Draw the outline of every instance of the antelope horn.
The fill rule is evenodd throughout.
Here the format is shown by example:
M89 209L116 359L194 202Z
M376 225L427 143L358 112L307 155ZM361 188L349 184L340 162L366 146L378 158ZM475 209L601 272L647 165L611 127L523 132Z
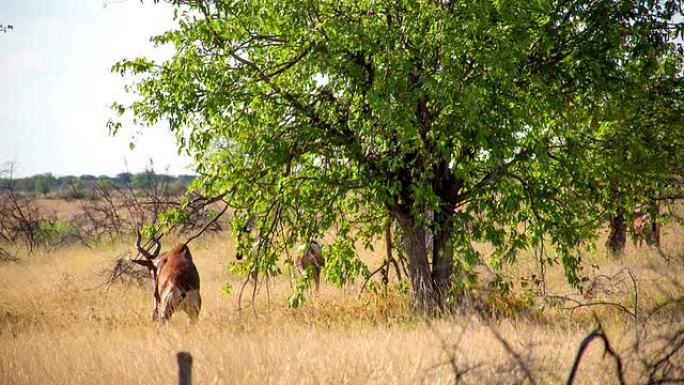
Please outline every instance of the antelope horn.
M154 242L156 246L155 251L151 254L141 246L141 237L140 230L137 231L136 246L137 249L146 259L151 260L155 259L159 254L161 246L158 240L154 237L152 237L152 241Z

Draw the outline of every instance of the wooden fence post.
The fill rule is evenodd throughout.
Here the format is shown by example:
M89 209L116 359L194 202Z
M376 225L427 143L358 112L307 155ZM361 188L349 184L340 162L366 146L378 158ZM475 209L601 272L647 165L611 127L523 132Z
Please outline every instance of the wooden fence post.
M177 356L178 368L178 385L191 385L192 373L192 355L188 352L178 352L176 356Z

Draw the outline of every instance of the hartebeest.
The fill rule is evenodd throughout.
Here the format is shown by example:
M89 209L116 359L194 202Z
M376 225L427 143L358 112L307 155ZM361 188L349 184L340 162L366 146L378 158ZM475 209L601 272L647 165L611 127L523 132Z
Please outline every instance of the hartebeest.
M192 322L197 320L201 308L200 279L198 272L193 262L189 247L185 244L179 244L169 251L159 255L161 246L157 238L151 238L156 247L153 253L148 252L140 244L141 239L139 231L136 241L136 249L146 258L132 261L146 267L150 270L154 283L154 307L152 319L157 320L160 316L163 321L168 321L175 311L182 310L186 313Z
M641 247L647 235L646 232L647 225L650 219L650 215L648 213L636 212L634 220L632 224L632 228L637 237L638 246Z
M318 290L320 283L320 273L325 264L325 260L322 255L320 243L312 240L306 244L302 244L298 246L294 262L299 273L302 274L310 267L312 267L315 287L316 291ZM251 219L242 228L238 235L238 241L253 231L255 227L255 220ZM260 243L261 242L258 233L252 245L253 252L256 253ZM239 250L236 254L236 259L240 261L243 257L243 254Z
M307 245L303 244L298 247L295 264L300 274L302 274L310 267L313 269L315 289L318 292L320 281L320 273L325 264L325 260L322 255L320 244L312 240Z

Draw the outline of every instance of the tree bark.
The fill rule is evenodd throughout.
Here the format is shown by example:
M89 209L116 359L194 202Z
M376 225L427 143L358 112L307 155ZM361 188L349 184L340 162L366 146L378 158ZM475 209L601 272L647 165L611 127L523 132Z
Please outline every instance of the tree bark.
M441 217L438 223L440 226L435 232L432 254L433 263L432 280L434 287L436 298L436 303L442 311L446 310L446 303L452 283L451 279L453 272L453 250L449 247L447 247L452 228L450 218Z
M423 316L431 317L445 310L448 292L451 287L451 276L453 271L452 254L446 247L451 229L443 226L433 240L431 254L427 240L429 227L423 224L418 224L408 215L398 215L397 219L403 231L404 248L408 258L408 272L410 284L410 308L413 313ZM433 257L432 267L429 260L430 253Z
M404 232L406 252L408 257L408 265L410 284L410 306L413 312L417 314L426 315L431 314L435 306L430 267L428 263L428 258L426 238L426 226L414 225L411 221L401 223Z
M610 232L606 244L607 250L614 256L620 256L623 254L626 242L627 227L626 225L624 211L620 210L616 215L611 216L610 221Z

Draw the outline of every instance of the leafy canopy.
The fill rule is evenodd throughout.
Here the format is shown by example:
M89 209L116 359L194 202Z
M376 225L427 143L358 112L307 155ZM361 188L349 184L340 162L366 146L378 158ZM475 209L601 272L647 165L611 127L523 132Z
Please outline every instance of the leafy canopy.
M608 208L608 186L626 186L639 175L662 176L662 169L637 161L643 153L654 159L663 148L682 141L682 55L673 38L682 31L680 1L523 1L381 0L323 1L273 0L239 1L176 1L177 29L152 38L157 45L172 44L176 51L171 59L157 63L143 58L118 62L112 70L138 76L128 90L138 97L131 105L114 105L119 114L130 110L140 124L168 121L177 138L179 150L193 156L199 177L194 184L206 194L231 193L226 198L236 210L234 229L240 229L249 218L256 218L261 252L248 269L277 274L276 260L297 242L333 233L331 272L347 278L364 272L352 251L356 240L370 241L389 216L426 229L435 236L445 229L455 264L466 269L482 260L471 242L487 242L495 250L490 257L495 266L545 239L553 243L571 283L578 283L579 247L596 233L603 209ZM625 170L614 163L626 158ZM121 125L112 121L110 127L115 133ZM241 247L249 249L250 240L244 239Z

